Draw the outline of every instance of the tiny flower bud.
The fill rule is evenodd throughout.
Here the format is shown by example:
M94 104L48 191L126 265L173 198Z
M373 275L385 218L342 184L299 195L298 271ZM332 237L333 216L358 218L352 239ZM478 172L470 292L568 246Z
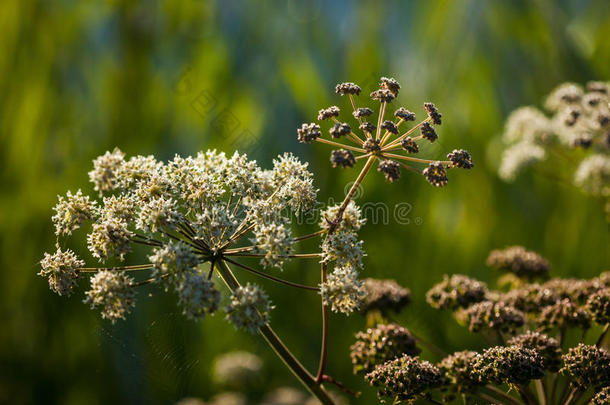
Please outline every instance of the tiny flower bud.
M304 123L301 128L297 129L298 139L300 143L310 143L316 139L321 136L320 125L313 123L308 124Z

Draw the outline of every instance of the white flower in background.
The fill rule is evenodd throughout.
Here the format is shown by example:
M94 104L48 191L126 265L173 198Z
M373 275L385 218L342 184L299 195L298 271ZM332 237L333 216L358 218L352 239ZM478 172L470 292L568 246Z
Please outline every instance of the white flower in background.
M181 277L176 286L179 298L178 305L182 306L184 315L189 319L195 320L204 318L205 314L212 314L218 309L221 299L220 293L215 287L213 282L209 280L203 274L195 273L186 273Z
M525 107L521 107L512 112L507 119L505 126L503 138L505 142L512 143L524 141L533 142L540 142L544 136L552 132L552 126L551 122L542 112L535 108L530 106Z
M525 168L534 164L539 161L544 159L546 155L545 150L541 147L525 141L516 144L505 150L503 154L499 171L499 176L506 181L514 181L519 173Z
M575 184L586 192L598 196L606 196L610 195L610 156L599 154L586 157L580 164L576 171L574 180Z
M244 388L259 380L260 374L262 370L263 363L260 357L252 353L245 351L234 351L220 355L214 360L213 371L214 378L218 383L238 388Z

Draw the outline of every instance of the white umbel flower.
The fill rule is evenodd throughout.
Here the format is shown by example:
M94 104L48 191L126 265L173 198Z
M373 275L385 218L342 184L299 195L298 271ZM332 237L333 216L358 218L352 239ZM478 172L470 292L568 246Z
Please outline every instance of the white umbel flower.
M116 271L102 270L95 274L91 279L91 289L86 292L87 298L83 301L90 305L92 309L97 307L101 308L101 312L102 318L111 320L113 323L119 319L125 319L125 316L135 304L135 293L132 285L133 279L121 272Z
M78 229L85 221L94 219L95 216L96 202L90 200L88 196L84 196L79 188L75 195L68 191L66 197L58 196L59 203L54 208L55 214L52 219L56 229L56 235L66 234L70 235L72 231Z
M357 269L362 268L362 260L365 254L363 248L363 241L358 241L355 233L342 230L341 230L329 235L322 244L322 262L336 261L339 267L349 265Z
M359 308L366 294L363 284L358 278L358 272L350 265L343 265L345 266L336 267L333 272L329 274L326 281L320 285L320 290L324 303L330 307L333 312L340 312L346 314L351 313Z
M610 156L600 154L596 154L588 157L581 162L575 174L574 181L577 186L587 193L597 196L610 196Z
M518 175L524 168L532 165L539 161L544 159L546 155L545 150L541 147L526 141L524 141L516 144L505 150L503 154L499 170L499 176L506 181L514 181Z
M269 224L262 224L255 227L254 231L255 237L253 240L256 246L255 252L265 254L260 262L263 267L276 267L281 269L288 256L293 250L294 240L291 236L291 230L286 225L279 223L271 223Z
M258 285L249 283L245 286L242 286L233 291L230 302L225 309L227 319L238 329L243 329L248 331L253 334L257 332L258 328L264 326L269 320L271 311L273 307L266 294Z
M212 314L218 309L221 298L219 291L214 287L214 283L202 274L196 273L186 273L177 284L176 288L179 297L178 304L183 308L183 313L188 319L195 320L202 319L207 314Z
M74 252L70 250L63 251L59 248L53 255L46 253L40 263L42 268L38 275L49 278L48 279L50 289L60 295L70 295L78 277L78 269L85 265L84 261L78 259Z

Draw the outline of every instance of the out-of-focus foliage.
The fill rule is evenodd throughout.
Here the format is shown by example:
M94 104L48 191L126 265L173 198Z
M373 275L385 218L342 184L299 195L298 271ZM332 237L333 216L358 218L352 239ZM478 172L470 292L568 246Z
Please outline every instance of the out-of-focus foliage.
M397 320L416 333L448 349L480 348L483 343L425 305L424 293L446 273L460 273L490 281L484 262L490 249L518 243L543 254L552 262L551 276L591 277L609 268L610 236L597 202L549 178L528 174L513 184L505 184L495 176L501 150L498 140L507 114L519 105L541 104L543 96L562 81L610 80L610 4L605 0L470 1L336 2L283 0L260 2L186 0L138 2L119 1L95 2L32 0L0 1L0 269L0 402L65 404L140 403L171 403L187 396L209 398L219 392L211 376L214 356L235 348L248 348L264 358L263 385L247 394L256 401L277 386L297 383L259 338L234 330L217 316L197 324L183 318L172 297L152 300L139 293L140 304L126 322L111 325L81 303L82 287L68 300L51 293L44 279L36 275L43 252L53 250L54 238L50 218L57 194L85 186L93 158L116 145L128 154L153 154L162 159L210 148L245 151L269 168L272 156L290 150L311 163L323 201L340 199L356 171L332 170L328 161L330 148L302 146L296 141L296 127L314 118L318 109L333 104L348 106L332 92L335 83L348 80L359 83L367 94L381 75L394 76L402 83L400 102L421 115L421 100L434 101L444 116L439 139L430 151L439 155L458 146L470 149L476 166L470 173L456 173L444 189L432 188L422 177L405 174L395 184L386 184L381 176L368 177L357 202L382 201L391 208L386 224L379 211L370 210L360 237L367 241L364 277L394 278L411 289L413 303ZM310 369L316 368L319 346L319 296L269 285L267 289L277 308L272 315L272 324ZM352 388L365 391L358 403L373 401L374 392L352 373L349 348L365 320L357 316L332 316L329 372ZM320 271L313 262L286 267L283 275L298 282L317 283ZM82 245L68 246L89 259Z

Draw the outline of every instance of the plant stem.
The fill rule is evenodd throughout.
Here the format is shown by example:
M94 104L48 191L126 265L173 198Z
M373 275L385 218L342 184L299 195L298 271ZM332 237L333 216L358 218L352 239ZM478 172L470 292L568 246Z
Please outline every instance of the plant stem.
M357 152L366 153L366 150L365 150L361 148L351 146L332 141L327 140L323 138L317 138L316 141L343 148L355 151Z
M510 395L493 386L488 384L483 388L501 397L510 403L514 405L521 405L522 403L518 400Z
M534 383L536 388L538 399L540 405L546 405L546 395L544 387L541 380L535 380Z
M596 343L596 347L600 347L610 327L610 323L607 323L604 328L601 334Z
M309 391L325 405L335 405L335 403L320 383L316 382L313 376L309 373L284 344L269 325L267 324L259 328L259 332L291 371ZM219 260L216 267L221 277L230 290L234 291L241 286L224 260Z

